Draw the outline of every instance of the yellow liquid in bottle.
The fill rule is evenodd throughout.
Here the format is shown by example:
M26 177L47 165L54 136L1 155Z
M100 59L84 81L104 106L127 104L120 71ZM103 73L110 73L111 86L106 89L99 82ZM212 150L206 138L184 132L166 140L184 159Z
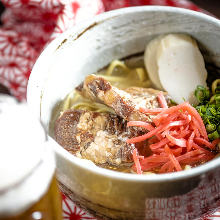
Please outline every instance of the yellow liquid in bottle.
M48 190L47 191L40 200L33 205L27 210L26 210L22 213L18 214L18 215L5 218L0 218L0 220L63 220L62 216L61 197L60 192L59 192L56 179L53 177Z

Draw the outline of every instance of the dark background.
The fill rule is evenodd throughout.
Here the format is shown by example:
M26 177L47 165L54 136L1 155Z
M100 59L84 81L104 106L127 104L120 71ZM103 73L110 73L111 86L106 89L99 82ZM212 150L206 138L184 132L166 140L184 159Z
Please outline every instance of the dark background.
M217 17L220 18L220 0L192 0L192 2L193 2L199 6L200 7L208 11L213 14Z
M192 0L192 2L193 2L199 6L200 7L208 11L217 17L220 18L220 0ZM9 94L8 90L0 84L0 93L7 93ZM0 0L0 16L2 12L3 12L4 8Z

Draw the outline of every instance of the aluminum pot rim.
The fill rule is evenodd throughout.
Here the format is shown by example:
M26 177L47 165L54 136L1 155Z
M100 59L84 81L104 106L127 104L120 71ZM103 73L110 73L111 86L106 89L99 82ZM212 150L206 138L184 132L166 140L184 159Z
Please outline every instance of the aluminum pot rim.
M169 12L194 17L211 22L219 27L220 31L220 21L218 19L202 13L186 9L166 6L139 6L135 7L131 7L119 9L107 12L97 15L88 21L85 21L74 26L63 33L49 44L44 50L39 57L34 66L28 82L27 93L27 101L30 106L33 107L34 112L39 116L41 111L41 101L43 93L43 86L42 88L38 85L43 83L41 77L37 76L38 69L40 65L47 65L47 62L50 56L49 55L54 53L58 49L60 45L64 43L64 40L74 33L77 33L78 37L82 32L80 31L85 30L93 25L111 18L125 14L137 12ZM101 176L105 176L106 178L117 179L125 181L134 182L166 182L178 180L186 179L204 174L219 167L220 167L220 157L212 160L206 163L192 169L176 172L166 174L152 175L145 175L131 174L114 171L103 168L96 166L90 166L86 163L81 162L81 159L76 157L65 150L51 138L49 136L49 140L53 143L56 153L64 158L64 159L69 161L70 163L80 167L83 169Z

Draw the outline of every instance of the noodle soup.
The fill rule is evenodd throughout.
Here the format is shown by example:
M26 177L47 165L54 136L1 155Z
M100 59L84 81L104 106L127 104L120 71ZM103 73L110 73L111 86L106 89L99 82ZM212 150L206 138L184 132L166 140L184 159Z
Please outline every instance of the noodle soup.
M112 61L106 68L98 72L92 76L88 76L83 83L66 96L61 107L55 127L55 137L59 144L79 158L91 160L98 166L121 172L145 174L164 173L186 170L204 163L214 158L218 152L217 144L219 139L213 140L207 138L206 130L202 121L201 117L188 102L180 105L173 101L171 96L165 92L157 90L155 85L152 81L145 67L143 56L135 56L122 61L118 60ZM210 80L214 73L210 73L208 77L210 88L215 84L213 91L217 89L219 82L215 79ZM168 119L168 121L164 120L157 121L160 115L163 115L163 111L168 111L164 114ZM195 95L199 93L202 97L204 91L196 89ZM154 130L156 132L146 138L141 138ZM132 107L138 109L141 113L133 111L129 112ZM110 86L112 90L110 96L106 88ZM213 92L213 96L218 96L218 93ZM75 141L71 136L76 135ZM71 127L71 131L65 127ZM179 115L174 115L179 111ZM108 128L113 127L112 131ZM140 140L136 139L140 136ZM198 128L200 125L202 129Z
M77 25L50 44L36 62L30 77L28 89L28 102L34 112L41 120L49 135L49 141L54 147L56 154L58 179L66 188L66 192L69 197L76 200L102 218L108 217L114 219L149 219L156 218L165 220L173 216L177 219L186 218L193 219L199 217L208 210L218 207L219 192L219 158L187 171L156 175L140 175L113 171L101 168L88 160L81 159L71 154L59 144L54 142L54 136L50 129L53 125L53 114L61 100L83 81L88 74L95 73L116 59L120 59L135 54L143 52L147 43L158 34L167 33L187 33L197 39L206 61L210 61L219 65L219 26L219 20L200 13L182 9L163 7L133 7L104 13L83 24ZM188 209L189 203L192 208Z

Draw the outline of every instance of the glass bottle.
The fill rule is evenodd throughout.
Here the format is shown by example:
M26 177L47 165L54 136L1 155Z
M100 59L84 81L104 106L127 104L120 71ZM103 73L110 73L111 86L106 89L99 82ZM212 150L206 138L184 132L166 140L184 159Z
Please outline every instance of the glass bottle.
M51 148L46 141L46 136L44 130L39 121L32 116L26 105L13 102L5 103L1 102L0 105L0 220L61 220L62 218L61 200L55 176L55 162L54 155Z

